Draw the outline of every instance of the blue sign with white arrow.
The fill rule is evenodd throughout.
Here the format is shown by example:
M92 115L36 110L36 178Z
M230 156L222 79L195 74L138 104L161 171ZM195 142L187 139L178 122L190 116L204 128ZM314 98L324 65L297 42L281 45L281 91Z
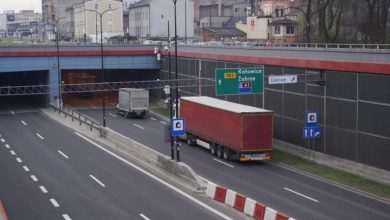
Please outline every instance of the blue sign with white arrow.
M321 137L320 128L321 127L315 126L313 127L304 127L303 132L303 136L305 139L312 138L319 138Z

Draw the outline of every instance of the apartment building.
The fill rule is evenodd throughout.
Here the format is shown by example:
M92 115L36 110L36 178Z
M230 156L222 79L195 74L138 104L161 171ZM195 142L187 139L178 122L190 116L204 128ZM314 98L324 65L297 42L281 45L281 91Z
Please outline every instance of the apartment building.
M74 35L75 39L82 41L87 40L85 41L100 42L101 40L101 31L103 36L103 41L107 41L110 37L117 36L123 36L123 12L122 3L118 1L106 0L93 0L91 1L87 1L81 4L76 5L72 7L72 20L74 24Z

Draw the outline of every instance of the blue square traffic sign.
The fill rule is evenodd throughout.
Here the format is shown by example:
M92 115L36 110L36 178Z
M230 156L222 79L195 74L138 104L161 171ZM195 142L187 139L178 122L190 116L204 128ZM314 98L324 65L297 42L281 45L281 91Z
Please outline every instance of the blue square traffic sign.
M306 127L313 127L318 126L318 112L312 111L307 111L306 114L306 118L305 116L306 122Z
M185 128L184 119L182 118L171 119L171 132L172 136L180 136L185 134Z
M312 138L320 138L321 136L320 131L320 127L316 126L312 127L304 127L303 132L303 136L305 139Z

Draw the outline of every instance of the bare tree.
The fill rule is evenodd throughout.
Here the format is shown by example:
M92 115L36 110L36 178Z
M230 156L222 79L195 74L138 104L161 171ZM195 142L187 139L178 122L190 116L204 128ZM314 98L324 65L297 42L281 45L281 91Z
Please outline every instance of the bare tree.
M334 43L339 35L340 31L340 23L343 12L345 1L346 0L327 0L323 8L323 11L320 13L322 17L321 20L322 24L321 27L323 30L322 32L325 38L325 41Z

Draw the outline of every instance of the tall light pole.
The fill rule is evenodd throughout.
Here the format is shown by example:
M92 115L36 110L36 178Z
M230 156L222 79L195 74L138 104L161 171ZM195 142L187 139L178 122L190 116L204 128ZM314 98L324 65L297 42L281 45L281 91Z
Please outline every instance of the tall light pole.
M101 41L100 45L101 55L101 76L103 84L105 82L104 73L104 69L103 44L103 32L102 28L103 28L102 22L102 18L105 13L109 11L112 11L117 9L119 8L112 9L108 9L102 12L97 11L97 7L95 5L96 10L85 9L86 11L90 11L96 13L100 18L100 33L101 37L100 41ZM102 105L103 123L103 127L106 127L106 119L105 100L105 90L103 91L102 100Z
M57 57L57 62L58 80L58 90L59 88L58 97L58 105L59 109L62 109L62 100L61 83L61 76L60 63L59 46L59 32L60 32L58 23L59 21L60 20L66 18L64 17L60 17L55 20L56 43Z
M170 92L169 99L169 106L170 116L170 120L172 120L173 116L173 102L172 97L173 99L172 92L172 83L171 62L170 47L171 45L170 32L169 19L168 22L168 63L169 81L169 94ZM174 141L172 135L170 135L171 151L171 158L173 161L174 157Z
M177 45L177 13L176 6L177 0L173 0L174 6L174 13L175 31L175 70L176 86L175 90L176 102L176 118L180 117L179 116L178 110L179 111L178 107L179 103L178 96L178 64ZM176 147L176 161L180 161L180 150L178 142L178 137L175 137Z

